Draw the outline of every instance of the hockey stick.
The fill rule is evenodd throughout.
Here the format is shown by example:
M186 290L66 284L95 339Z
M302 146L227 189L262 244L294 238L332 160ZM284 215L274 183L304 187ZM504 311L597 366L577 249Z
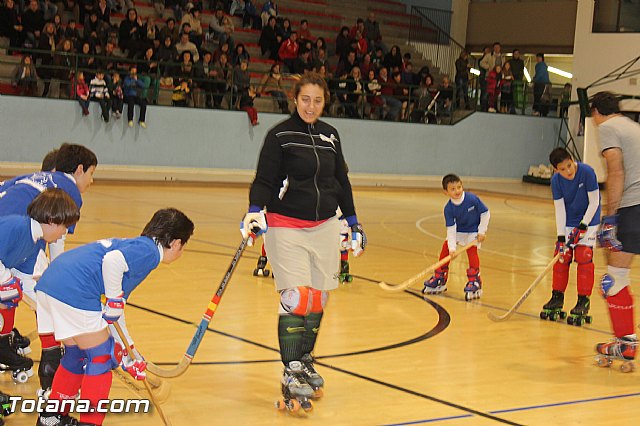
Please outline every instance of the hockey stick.
M390 285L384 282L380 282L379 286L383 289L390 292L398 292L405 289L417 281L421 280L431 272L448 263L472 247L477 245L478 241L474 240L471 242L430 266L419 273L398 285Z
M538 276L529 287L512 307L504 314L499 316L490 311L487 316L493 321L499 322L506 320L514 314L516 310L520 307L532 292L558 260L562 256L559 252Z
M147 370L157 376L164 378L173 378L182 375L187 369L191 363L208 327L215 313L226 288L235 269L247 245L247 239L243 239L236 252L217 290L211 300L200 322L187 350L178 364L175 368L169 370L161 368L151 362L147 362Z
M170 423L164 414L149 384L146 380L142 380L152 402L156 409L164 424L168 426L170 425ZM139 361L135 351L131 350L131 346L123 332L121 327L117 322L113 322L113 325L117 332L120 338L127 348L130 355L135 361Z

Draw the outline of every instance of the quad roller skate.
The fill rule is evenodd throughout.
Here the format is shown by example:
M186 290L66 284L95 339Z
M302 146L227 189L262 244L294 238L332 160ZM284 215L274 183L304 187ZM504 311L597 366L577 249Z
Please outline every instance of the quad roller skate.
M267 264L267 260L268 261L266 256L260 256L257 263L256 267L253 272L254 277L255 276L260 276L269 277L270 273L270 269L266 269Z
M468 281L464 288L465 296L465 300L469 301L480 298L482 294L482 281L480 277L480 273L478 269L474 268L468 268L467 271Z
M595 359L596 364L601 367L611 367L614 360L621 360L620 370L625 373L631 372L635 370L635 365L634 361L638 344L637 339L624 338L616 338L609 342L605 343L600 343L596 345L596 351L598 354Z
M12 371L13 380L17 383L25 383L33 374L32 366L34 362L30 359L18 354L13 348L12 339L12 335L9 334L4 336L0 336L0 370L5 371Z
M21 355L26 355L31 353L30 345L31 341L28 337L21 335L17 328L13 328L12 333L13 338L12 339L12 345L16 352Z
M340 283L345 283L345 282L349 283L353 281L353 276L349 273L350 271L349 264L348 260L341 260L340 263L340 268L339 279Z
M304 354L301 360L306 381L313 388L314 392L314 398L317 399L321 398L323 394L324 379L318 373L315 369L313 364L314 360L311 354Z
M584 295L579 295L576 305L570 312L570 314L567 319L567 323L570 325L582 326L585 323L589 324L592 323L592 317L588 314L590 306L590 301L588 296Z
M567 313L562 310L564 302L564 293L557 290L553 290L551 298L544 306L543 304L543 309L539 315L542 320L548 319L555 322L558 318L563 319L567 318Z
M310 411L313 407L311 403L310 399L314 397L314 390L306 381L303 365L301 361L292 361L285 367L281 382L282 398L277 401L275 405L278 410L286 410L294 413L298 412L301 408L306 412Z
M12 403L11 405L10 395L0 392L0 426L4 425L4 418L12 414L11 407Z
M446 283L448 278L448 269L438 269L432 277L428 280L424 282L424 287L422 291L423 294L439 294L447 291Z

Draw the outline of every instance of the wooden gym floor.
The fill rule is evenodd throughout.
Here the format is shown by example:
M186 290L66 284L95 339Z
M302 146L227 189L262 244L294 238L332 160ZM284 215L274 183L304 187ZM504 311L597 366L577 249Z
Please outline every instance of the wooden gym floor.
M260 247L249 248L240 263L191 367L182 377L166 380L163 408L173 425L245 424L384 425L436 423L446 425L606 425L636 424L640 418L640 372L629 373L593 366L594 344L609 339L609 321L604 302L595 291L592 303L593 324L580 327L540 320L537 314L551 293L549 275L509 321L498 323L488 320L487 312L505 313L550 261L555 238L554 212L547 187L511 185L512 195L475 190L492 211L488 237L480 252L484 294L480 301L464 302L467 260L463 255L452 264L447 294L422 298L419 283L403 293L386 293L378 287L377 282L400 283L436 261L445 233L442 210L447 198L438 190L355 190L355 201L370 242L364 257L350 260L354 281L332 292L316 349L317 367L326 380L325 396L306 417L275 411L281 370L276 333L278 300L271 278L252 277ZM237 227L247 205L247 187L175 184L122 184L98 182L87 192L78 231L67 239L69 248L101 238L136 236L156 209L169 206L180 208L196 222L196 231L181 260L169 266L161 265L134 293L126 310L129 327L137 346L146 358L169 368L181 358L241 239ZM161 425L156 412L147 415L109 414L105 425ZM0 378L2 391L31 398L38 386L37 376L22 385L15 385L7 373ZM35 317L24 304L18 311L17 325L25 334L35 329ZM136 388L115 377L111 397L136 398ZM36 416L20 413L7 418L8 426L33 425ZM565 306L568 311L575 303L575 270L573 266ZM605 269L602 251L595 254L596 283ZM33 345L33 359L38 361L40 350L37 340ZM633 283L640 281L637 269L632 274Z

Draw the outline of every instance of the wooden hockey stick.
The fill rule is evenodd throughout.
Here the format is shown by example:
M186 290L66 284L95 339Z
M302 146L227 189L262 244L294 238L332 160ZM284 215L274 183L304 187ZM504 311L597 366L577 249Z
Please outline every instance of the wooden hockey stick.
M383 289L390 292L398 292L404 290L414 283L426 277L431 272L448 263L472 247L477 245L478 241L474 240L461 248L457 249L454 253L449 255L410 278L398 285L390 285L384 282L380 282L379 286Z
M209 325L215 313L226 288L235 269L247 245L247 239L243 239L236 252L217 290L208 305L194 335L184 355L176 367L169 370L161 368L151 362L147 362L147 370L157 376L164 378L173 378L182 375L187 369L191 363Z
M152 402L156 409L164 424L168 426L171 424L164 414L147 380L142 380ZM121 327L117 322L113 322L113 325L122 341L129 350L130 355L135 361L139 361L135 352L136 351L131 350L131 346L123 332Z
M490 311L487 316L493 321L499 322L506 320L512 316L515 312L524 302L532 292L535 288L542 280L547 273L553 268L554 264L558 261L562 254L558 253L538 276L518 300L505 314L499 316Z

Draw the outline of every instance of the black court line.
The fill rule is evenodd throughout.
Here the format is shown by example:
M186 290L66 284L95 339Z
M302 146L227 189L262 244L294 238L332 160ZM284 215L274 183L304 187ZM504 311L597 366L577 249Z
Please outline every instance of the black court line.
M496 421L505 424L521 426L521 424L448 401L415 391L338 367L318 360L372 353L405 346L422 341L439 333L446 329L450 323L450 316L446 310L435 302L424 298L419 294L407 293L428 303L435 309L438 314L439 320L435 327L422 335L406 341L382 347L348 353L321 356L316 358L316 363L326 368L379 385L415 396L472 414ZM279 354L279 350L264 344L207 327L207 331L232 338ZM193 322L132 303L127 304L132 307L185 324L198 326ZM280 358L273 360L238 361L216 362L192 362L192 365L214 365L235 364L280 362ZM157 363L157 365L175 365L178 363ZM378 282L375 280L362 277L365 281Z

